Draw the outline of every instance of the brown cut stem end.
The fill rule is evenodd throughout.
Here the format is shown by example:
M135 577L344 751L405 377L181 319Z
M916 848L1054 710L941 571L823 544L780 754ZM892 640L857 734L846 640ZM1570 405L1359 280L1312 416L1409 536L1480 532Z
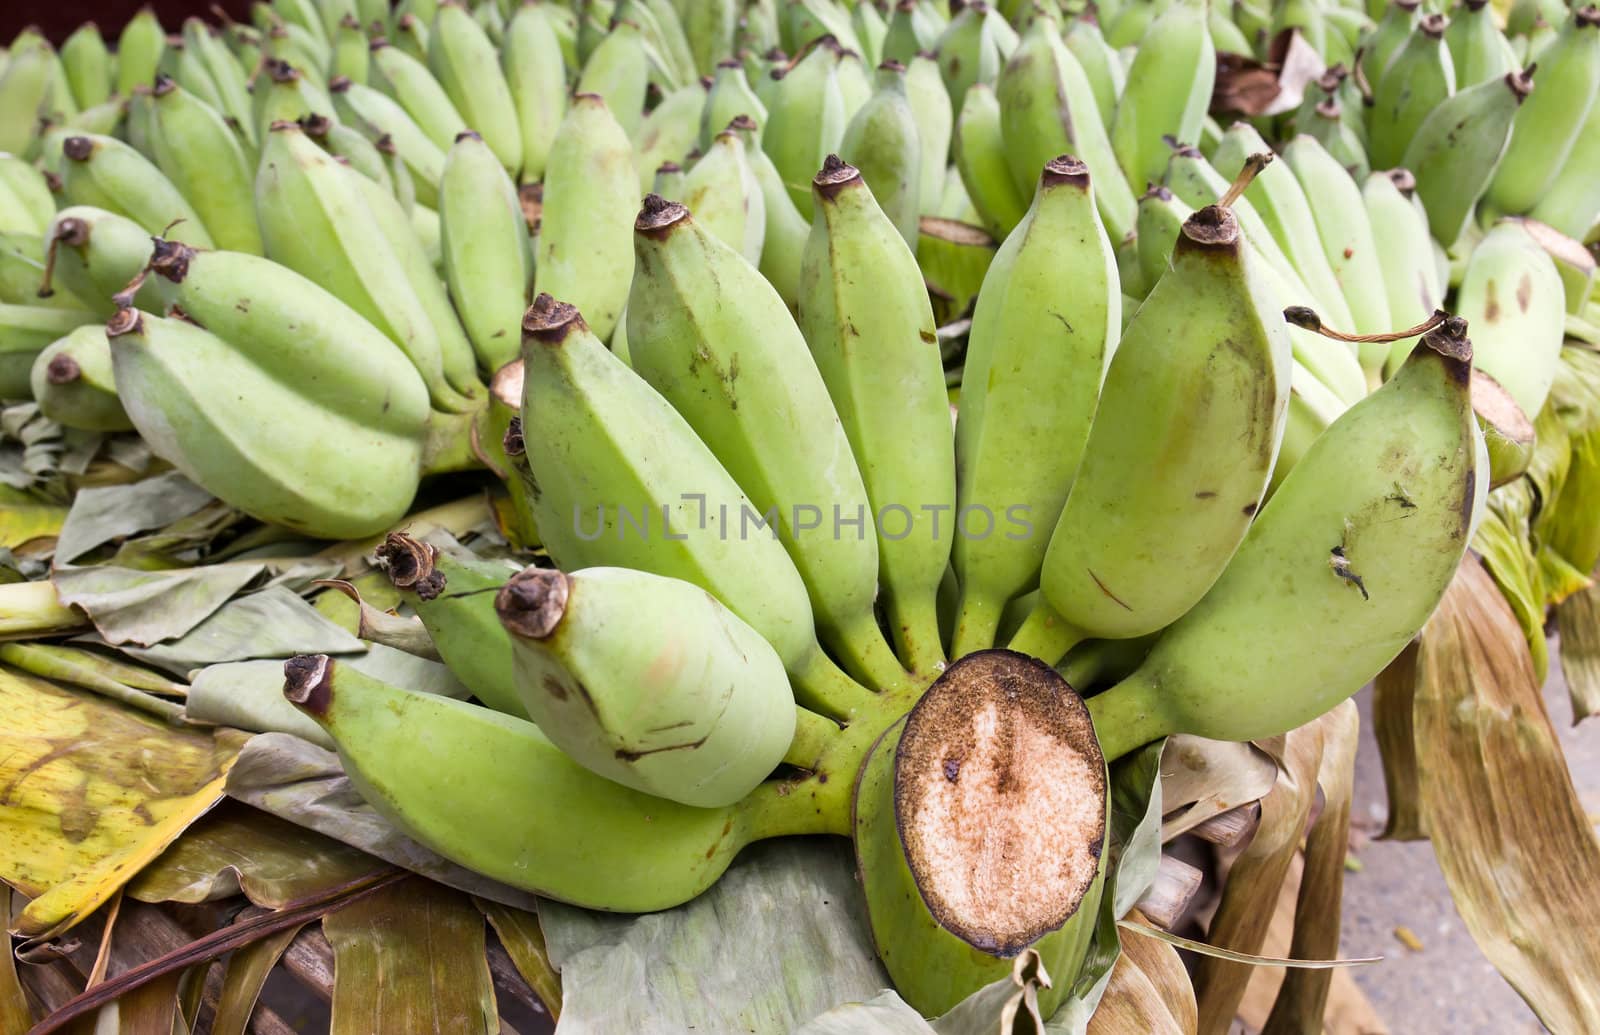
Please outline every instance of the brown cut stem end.
M1245 192L1253 181L1274 159L1272 152L1260 152L1248 155L1240 172L1216 204L1227 210Z
M544 640L554 634L564 616L570 593L570 581L566 574L556 569L544 569L530 566L512 577L495 597L495 608L502 624L511 634L527 639Z
M284 662L284 697L290 702L313 716L325 716L331 705L332 688L330 679L334 661L325 654L297 655Z
M672 229L690 218L689 210L681 204L666 199L652 192L646 196L635 222L635 231L642 235L658 239L665 239Z
M395 532L389 534L376 551L377 562L386 573L395 587L402 590L413 590L422 601L433 600L446 586L446 577L436 569L437 548L403 533Z
M547 293L540 293L522 318L523 341L534 340L547 345L560 345L573 333L588 328L576 306L558 301Z

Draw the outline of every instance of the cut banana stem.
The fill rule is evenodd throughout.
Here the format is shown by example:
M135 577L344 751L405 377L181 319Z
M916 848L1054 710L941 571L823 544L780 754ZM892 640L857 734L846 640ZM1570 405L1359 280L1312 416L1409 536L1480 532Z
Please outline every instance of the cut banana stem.
M794 737L783 757L784 763L810 772L827 751L836 744L840 735L840 725L833 720L797 705Z

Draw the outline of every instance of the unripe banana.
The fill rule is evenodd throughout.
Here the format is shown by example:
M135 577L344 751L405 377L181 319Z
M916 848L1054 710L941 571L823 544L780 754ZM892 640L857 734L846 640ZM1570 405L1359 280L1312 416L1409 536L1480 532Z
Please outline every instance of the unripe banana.
M1027 204L1012 180L1002 128L1000 108L992 88L980 83L969 89L957 120L952 146L955 163L970 199L988 231L997 240L1005 240L1022 219L1027 209Z
M746 154L746 146L739 130L730 127L716 136L709 151L696 162L683 181L680 200L695 216L697 222L717 238L740 252L752 266L759 263L763 248L766 218L764 196ZM741 125L750 119L743 115Z
M1426 211L1431 232L1447 249L1459 240L1507 151L1517 113L1535 88L1531 75L1513 70L1505 76L1467 87L1438 105L1422 122L1404 152L1403 165L1415 175L1418 194Z
M497 711L523 719L528 715L518 696L514 677L510 639L494 608L494 596L519 569L512 563L479 558L460 546L440 548L401 533L390 533L377 551L377 561L423 623L443 662L481 702Z
M464 411L472 405L446 379L441 341L421 301L413 293L405 262L391 250L390 234L409 230L409 226L384 227L361 187L366 178L341 168L293 123L275 123L265 141L256 187L257 211L268 257L322 286L379 329L405 352L421 375L435 406L446 411Z
M812 226L796 206L772 161L760 147L747 144L746 154L762 194L765 224L759 269L792 311L797 309L804 249Z
M260 145L256 126L251 120L253 109L246 69L239 64L220 35L213 29L197 19L192 19L184 25L185 53L194 55L198 59L217 95L217 108L220 114L234 122L248 147L254 149ZM323 93L321 69L324 65L314 66L319 94Z
M1362 199L1371 228L1392 322L1399 327L1416 327L1442 306L1446 287L1439 280L1426 213L1420 212L1409 196L1416 182L1406 169L1371 174L1362 188ZM1360 344L1364 368L1371 371L1383 366L1392 354L1401 362L1418 340L1412 337L1405 346Z
M913 113L920 147L921 182L918 193L922 215L934 215L939 207L945 185L954 126L954 113L941 79L936 61L930 55L918 54L907 64L906 81L907 96Z
M445 154L405 111L399 104L378 90L342 79L336 79L329 85L332 99L341 120L361 129L373 139L388 137L410 173L419 200L428 205L437 205L437 186L443 174Z
M1510 141L1488 191L1487 202L1499 213L1518 214L1530 212L1552 187L1584 133L1585 121L1600 88L1600 9L1592 6L1576 9L1553 44L1539 58L1538 90L1517 112Z
M1065 45L1078 60L1093 93L1103 126L1110 126L1114 119L1117 105L1126 83L1126 72L1116 53L1106 41L1097 22L1081 17L1072 20L1064 36Z
M1309 195L1287 164L1274 161L1267 164L1252 180L1244 195L1266 226L1308 288L1328 311L1322 314L1339 326L1353 326L1352 315L1329 259L1323 248ZM1271 151L1270 147L1248 122L1235 123L1225 132L1211 160L1219 175L1230 179L1239 175L1250 156Z
M793 680L797 698L811 708L840 719L873 702L872 696L837 669L818 645L806 586L782 545L757 520L758 512L719 461L672 406L603 346L573 307L540 294L524 318L524 394L522 412L526 457L535 492L531 501L541 537L555 561L565 567L623 566L699 584L757 631L778 652Z
M264 64L252 97L253 104L251 121L258 139L264 138L269 132L272 124L279 121L301 121L318 114L327 115L332 112L332 100L318 90L305 76L300 68L282 60L270 57Z
M154 452L218 498L259 519L286 526L306 535L336 539L359 538L382 530L405 515L417 487L427 413L426 398L419 385L408 396L397 395L377 417L352 416L347 401L322 406L305 392L364 386L362 379L332 385L310 384L302 373L282 381L255 358L285 352L283 339L298 340L299 332L257 320L256 331L275 330L273 339L227 342L198 326L129 309L120 311L107 326L118 392L131 420ZM395 379L380 384L390 390L406 382Z
M271 0L275 13L287 24L297 26L325 48L328 42L327 33L320 14L313 0Z
M1500 78L1516 70L1515 62L1487 0L1468 0L1452 11L1452 19L1446 30L1445 40L1452 60L1457 90L1463 90L1481 83Z
M357 129L321 115L311 115L301 122L303 131L325 151L336 158L344 160L354 169L402 199L402 206L408 205L403 193L412 190L408 171L403 183L397 184L390 168L395 167L404 172L405 168L394 150L392 140L382 136L387 148L382 151ZM410 204L416 203L413 193Z
M1166 186L1152 185L1140 199L1136 229L1136 246L1141 275L1147 284L1154 286L1169 269L1172 250L1181 233L1181 227L1193 212L1192 208L1178 198Z
M1550 226L1571 238L1581 239L1591 234L1600 221L1600 176L1594 172L1600 168L1600 93L1591 105L1589 114L1562 168L1554 180L1542 194L1530 213L1533 218Z
M1292 366L1290 393L1279 450L1268 486L1268 500L1323 433L1348 409L1349 405L1296 360Z
M697 82L671 92L643 119L634 138L634 165L638 172L641 189L647 188L653 180L653 174L664 162L689 162L706 108L707 92L703 85ZM746 139L747 154L752 145Z
M1474 365L1494 377L1527 415L1540 413L1559 365L1565 318L1565 289L1552 261L1520 221L1504 220L1491 229L1472 251L1457 295L1456 308L1472 328Z
M145 6L129 20L119 37L116 52L116 92L124 96L131 96L135 86L151 86L166 46L166 35L153 10Z
M520 124L509 86L501 73L497 50L484 31L458 2L441 3L429 38L428 66L468 126L480 134L506 170L515 173L524 166Z
M827 154L837 151L850 117L839 81L840 47L832 37L822 37L806 54L786 69L773 72L777 82L767 103L769 118L761 144L777 169L797 209L809 220L811 216L811 196L807 184Z
M1138 209L1100 117L1089 81L1077 60L1063 42L1055 19L1044 16L1036 18L1001 73L994 90L1000 105L1002 132L1014 184L1022 197L1032 189L1039 169L1053 156L1069 152L1084 161L1094 178L1096 199L1110 238L1119 244L1133 231Z
M354 17L345 20L338 25L333 42L333 57L330 69L330 90L334 78L343 78L363 85L368 81L370 66L370 51L367 37Z
M46 417L66 427L103 432L131 431L134 426L122 406L115 388L110 348L104 326L96 322L75 329L48 346L35 357L31 372L32 396Z
M1242 30L1230 19L1225 11L1218 7L1210 7L1207 16L1207 30L1215 50L1220 53L1230 53L1250 58L1254 58L1254 49ZM1283 5L1278 18L1279 31L1291 27L1299 29L1302 36L1327 60L1327 45L1318 46L1312 38L1312 28L1325 28L1324 12L1311 8L1311 17L1304 20L1316 24L1293 24L1294 12L1303 16L1309 9L1304 3Z
M164 77L158 77L153 93L154 129L152 142L156 164L191 203L219 248L260 255L264 250L257 223L253 195L253 176L238 140L217 111Z
M954 109L960 110L964 104L967 91L975 82L993 86L1007 58L1002 55L994 21L988 18L989 8L982 0L974 0L955 13L938 37L934 49Z
M680 17L671 0L631 0L619 8L616 17L638 22L660 61L659 77L662 88L678 88L696 81L700 78Z
M79 27L62 44L59 54L75 103L80 110L97 106L109 99L112 90L113 66L110 55L95 23L91 20Z
M717 62L731 56L734 36L739 20L740 4L733 0L700 0L679 6L685 34L693 55L696 71L703 76L713 74Z
M916 246L922 203L920 195L923 179L921 165L923 154L916 118L907 94L905 66L890 62L878 69L876 92L850 121L840 145L840 156L858 170L877 202L911 248Z
M43 239L35 235L0 232L0 302L33 306L85 310L94 308L59 284L51 284L48 290L41 292L46 276L46 249Z
M1390 0L1382 16L1364 42L1359 64L1361 74L1365 81L1375 87L1381 80L1393 59L1411 38L1421 17L1421 0Z
M46 235L46 276L39 290L49 290L56 279L100 317L109 318L120 306L111 298L126 289L145 268L152 253L151 234L125 216L86 206L65 207L51 224ZM146 283L136 288L132 303L151 312L160 310L153 284Z
M940 29L913 0L899 0L887 18L885 35L880 47L880 60L894 60L908 64L916 54L932 52L936 45Z
M31 371L37 356L49 345L77 328L96 321L95 313L82 310L70 310L45 306L0 304L0 399L27 399L31 393Z
M1070 993L1096 927L1107 864L1102 853L1110 814L1105 763L1083 702L1058 674L1037 661L1008 651L986 651L957 660L904 717L875 742L862 769L853 804L853 838L875 946L898 991L913 1008L930 1017L945 1014L971 994L1012 974L1014 957L1031 945L1053 982L1038 987L1037 1008L1048 1017Z
M743 64L735 58L718 62L712 84L703 104L698 145L702 151L707 150L715 136L736 117L742 115L749 117L756 125L753 135L755 144L759 146L762 131L767 119L767 109L750 86Z
M589 94L575 95L551 149L544 186L544 206L535 264L535 292L571 300L597 335L608 339L627 300L634 265L632 213L636 210L639 188L630 142L599 96Z
M1209 205L1186 220L1166 271L1129 323L1110 365L1077 473L1050 539L1040 578L1041 600L1009 646L1055 665L1073 645L1090 638L1130 639L1158 631L1186 613L1220 576L1260 507L1279 446L1290 387L1292 354L1279 300L1257 269L1263 260L1251 253L1231 212Z
M1447 20L1441 15L1426 15L1420 21L1417 28L1398 51L1381 78L1373 82L1374 104L1369 110L1369 153L1373 166L1380 168L1391 168L1401 163L1407 147L1430 112L1454 93L1456 88L1453 64L1443 38Z
M1597 260L1579 241L1562 234L1552 227L1531 218L1517 219L1551 259L1564 285L1568 315L1575 316L1582 314L1588 304L1596 280Z
M809 831L800 803L779 795L776 783L730 808L698 809L642 794L590 772L568 757L533 724L465 702L390 687L338 661L317 654L287 661L285 695L319 723L338 745L342 765L360 794L403 833L443 856L495 880L578 906L628 912L661 910L691 900L713 884L745 844L760 837ZM418 729L430 731L419 744Z
M442 150L448 150L459 133L470 128L445 91L423 62L380 39L374 41L371 47L372 71L375 81L399 103L435 145Z
M1044 166L1032 207L1000 249L985 278L973 315L956 434L957 510L953 516L953 565L961 586L961 604L952 647L953 658L991 646L1006 601L1033 588L1086 441L1104 374L1123 326L1113 250L1096 211L1087 166L1065 155ZM1021 447L1021 443L1050 441L1049 450ZM975 512L985 524L968 520Z
M1467 545L1477 486L1485 484L1489 472L1478 470L1469 387L1472 353L1464 322L1454 318L1426 336L1394 378L1343 415L1313 444L1262 510L1225 572L1200 603L1166 631L1137 672L1092 699L1088 705L1106 758L1113 759L1166 734L1182 731L1216 739L1239 740L1272 736L1300 726L1354 693L1388 663L1420 629L1447 588Z
M201 218L179 190L154 164L122 141L103 136L75 135L64 140L63 190L65 198L73 205L95 206L129 217L151 234L169 232L173 238L201 247L215 246Z
M0 153L0 232L29 234L37 237L44 233L55 213L55 201L45 176L31 164L16 155Z
M633 368L674 405L748 494L790 554L808 590L821 633L852 673L881 689L905 683L904 672L880 633L873 612L878 564L875 524L862 478L825 385L783 300L749 263L695 222L682 206L651 195L635 223L636 272L628 303L628 341Z
M395 21L392 42L401 51L420 62L426 63L431 25L437 9L422 18L412 13L401 14ZM369 75L372 68L369 64Z
M1302 125L1301 132L1315 139L1356 179L1365 179L1372 169L1364 144L1346 116L1339 101L1330 99L1315 106L1309 122Z
M714 808L734 805L755 789L783 759L794 733L796 712L782 661L760 635L700 587L684 581L623 568L589 568L571 573L531 567L512 577L496 596L495 606L511 641L516 688L532 719L568 756L599 775L636 790L692 806Z
M0 121L0 150L21 155L27 153L37 138L41 123L41 114L48 106L55 60L45 43L40 42L14 47L0 75L0 111L6 114Z
M954 443L933 314L917 263L857 171L831 156L813 182L817 218L806 247L801 284L800 325L860 467L872 513L877 516L879 575L893 639L907 668L926 676L938 670L944 659L936 608L939 584L948 565L951 536L937 534L933 519L955 511Z
M1286 146L1284 155L1308 202L1325 255L1338 283L1358 334L1381 334L1396 326L1389 310L1380 257L1357 182L1311 137L1297 137ZM1383 360L1383 349L1364 361L1370 385L1379 381Z
M1210 103L1215 75L1215 49L1205 25L1205 6L1179 0L1153 21L1141 40L1111 130L1111 142L1120 166L1131 184L1159 183L1167 166L1170 150L1162 137L1170 134L1181 143L1198 144L1203 117ZM1106 178L1096 175L1097 184Z
M775 0L751 0L746 7L743 16L737 19L733 49L733 57L743 53L751 55L765 54L779 47L778 19ZM690 4L684 19L686 28L695 10L708 5ZM724 7L732 7L724 3Z
M529 276L530 242L515 188L491 150L477 134L467 132L458 139L447 160L440 188L441 243L450 295L466 328L481 369L493 371L519 357L521 346L520 324Z
M567 98L566 81L560 42L547 3L524 3L509 22L502 50L503 72L518 116L523 154L521 183L542 181L551 146L566 110Z
M648 45L643 41L638 24L631 22L618 22L590 55L580 75L577 88L578 92L598 95L604 99L608 109L630 139L637 134L642 119L650 76L651 64Z

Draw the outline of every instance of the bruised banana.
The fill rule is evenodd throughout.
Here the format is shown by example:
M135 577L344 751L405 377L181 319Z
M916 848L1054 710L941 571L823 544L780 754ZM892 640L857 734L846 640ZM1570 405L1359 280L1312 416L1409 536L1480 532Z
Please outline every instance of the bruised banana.
M819 647L807 590L792 560L731 476L671 404L604 346L573 307L540 294L524 318L523 432L537 528L552 557L563 567L622 566L681 579L700 585L756 630L782 657L802 704L833 717L845 718L876 700L839 670Z
M659 911L691 900L717 881L744 845L763 837L812 831L798 796L788 797L769 784L734 806L712 809L685 806L624 787L578 765L529 722L468 703L391 687L323 654L286 661L285 696L319 724L337 744L343 768L362 797L405 834L448 859L503 883L578 906L624 912Z
M133 430L133 426L116 393L109 342L103 325L97 322L76 328L47 347L35 358L31 373L32 396L45 416L66 427L92 431L116 432Z
M815 220L802 264L799 323L859 464L877 530L879 578L893 639L906 668L925 676L937 671L944 659L937 617L937 592L949 560L951 537L937 535L933 523L939 512L955 513L954 443L935 321L917 262L857 171L831 155L813 182Z
M1291 350L1280 299L1269 290L1230 210L1210 205L1186 220L1167 271L1129 323L1110 365L1079 468L1049 542L1040 579L1041 600L1009 646L1053 664L1085 638L1129 639L1158 631L1188 611L1220 576L1259 509L1279 446L1289 391Z
M794 735L796 710L781 659L759 634L701 588L685 581L622 568L589 568L570 573L530 567L509 579L494 603L510 639L517 690L530 718L577 763L622 785L687 805L712 808L734 805L754 790L782 761Z
M424 624L444 663L479 700L494 710L523 719L527 716L513 678L511 641L494 608L494 596L519 569L515 565L479 558L459 546L441 548L400 533L390 533L376 552L379 564Z
M1487 484L1488 471L1478 469L1477 432L1468 394L1473 350L1463 320L1452 318L1428 333L1394 377L1339 418L1312 445L1267 503L1219 580L1196 606L1166 630L1138 671L1088 702L1106 759L1113 760L1161 736L1181 731L1224 741L1271 737L1306 723L1354 693L1388 663L1420 629L1441 598L1465 551L1478 490Z
M258 279L237 283L230 297L250 296L253 334L229 341L182 319L165 319L131 309L121 310L108 325L117 390L130 419L154 452L216 497L255 517L315 537L345 540L375 534L404 517L418 483L428 413L426 392L393 347L358 351L342 339L336 349L318 353L305 347L303 328L278 320L258 296ZM337 382L312 381L294 357L308 365L349 369ZM348 396L358 392L372 396L376 404L359 413ZM386 363L388 377L374 379L362 359ZM201 253L250 260L250 255ZM264 259L254 275L268 276ZM337 400L316 399L313 391Z
M879 630L873 610L878 564L875 524L859 469L826 387L783 300L752 265L694 221L684 207L651 194L635 222L636 271L628 302L628 344L633 368L672 403L745 491L790 554L807 588L821 633L853 675L880 690L904 685L907 676Z
M529 275L530 240L513 183L483 139L469 131L460 136L448 156L439 188L442 253L450 295L466 329L481 368L491 372L519 357L521 346L521 321Z
M944 1014L971 994L1011 974L1014 957L1031 945L1055 983L1039 988L1038 1008L1048 1017L1069 994L1096 927L1106 871L1103 849L1109 821L1106 764L1083 702L1057 673L1037 660L1008 651L987 650L956 660L908 713L874 744L860 772L853 807L854 843L874 944L901 997L929 1018Z
M992 646L1005 603L1035 586L1048 542L1082 455L1104 375L1121 331L1121 300L1113 251L1096 209L1088 167L1064 155L1043 167L1032 207L996 255L984 279L973 316L956 434L957 509L947 533L954 536L952 562L961 586L961 600L952 649L954 658ZM1051 442L1050 449L1033 448L1036 442ZM977 515L983 524L971 527L970 515Z
M197 212L178 189L149 159L118 139L103 136L79 135L67 137L63 144L63 195L73 205L95 206L128 217L150 234L164 234L199 247L214 248L214 242Z

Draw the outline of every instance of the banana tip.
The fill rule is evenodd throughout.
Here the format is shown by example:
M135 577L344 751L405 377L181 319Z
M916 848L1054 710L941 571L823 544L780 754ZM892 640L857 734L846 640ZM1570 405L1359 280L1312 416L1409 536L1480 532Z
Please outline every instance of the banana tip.
M194 255L194 250L180 242L170 241L155 236L153 253L149 265L152 271L174 283L182 283L188 274L189 264Z
M129 334L138 334L143 332L143 318L141 313L136 309L125 307L117 310L107 323L106 332L108 338L114 338Z
M649 237L664 238L672 228L689 218L689 210L681 204L666 199L652 192L646 196L635 222L635 231Z
M376 552L376 558L389 577L394 586L403 590L413 590L423 601L432 600L446 587L446 577L436 569L437 549L430 544L419 541L403 533L394 532L389 534Z
M522 326L524 342L530 339L549 345L558 345L564 342L570 333L587 327L577 307L555 299L547 293L540 293L523 316Z
M331 687L329 677L333 661L326 655L297 655L284 662L285 679L283 692L286 699L308 713L317 716L325 715L331 704Z
M530 639L545 640L555 632L565 614L571 586L566 575L559 570L530 567L512 577L496 596L495 606L502 624L511 634Z
M63 385L77 381L81 376L81 369L79 365L72 357L63 354L59 354L51 358L46 368L46 380L53 385Z
M832 198L848 186L862 182L859 171L854 167L845 162L836 154L829 154L813 180L814 187L823 198Z
M1071 185L1088 188L1090 181L1089 169L1086 164L1074 156L1063 154L1051 159L1044 165L1041 175L1041 186Z

